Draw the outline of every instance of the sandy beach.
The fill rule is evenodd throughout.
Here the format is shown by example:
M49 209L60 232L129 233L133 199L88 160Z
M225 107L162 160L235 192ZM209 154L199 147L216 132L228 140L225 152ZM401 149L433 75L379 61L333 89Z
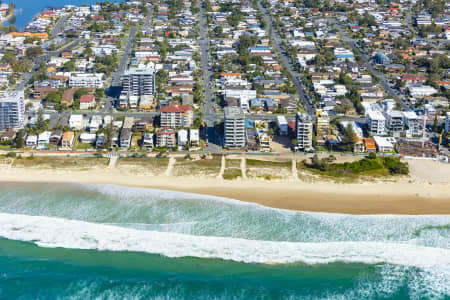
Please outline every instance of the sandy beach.
M80 170L3 167L0 174L0 181L7 182L68 182L94 184L114 184L118 185L161 189L211 195L236 199L242 201L258 203L267 206L285 209L308 211L360 214L450 214L450 186L448 182L450 175L450 164L446 164L429 161L410 161L411 177L381 182L377 181L353 184L343 184L328 182L308 182L292 179L288 180L270 181L255 179L224 180L219 178L204 178L184 176L157 176L136 173L122 169L99 168L88 170Z

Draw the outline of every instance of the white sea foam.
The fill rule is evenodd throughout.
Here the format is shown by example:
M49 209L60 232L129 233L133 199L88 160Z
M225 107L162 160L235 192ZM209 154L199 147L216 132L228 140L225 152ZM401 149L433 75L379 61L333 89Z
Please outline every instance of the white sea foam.
M41 246L118 251L133 251L164 255L168 257L186 257L215 258L250 263L289 263L300 262L308 264L323 264L337 262L374 264L381 263L416 267L427 270L438 270L450 276L450 249L425 247L409 244L373 242L339 242L305 243L262 241L235 238L204 236L197 236L175 233L139 230L100 224L56 218L0 213L0 236L8 239L33 242Z
M111 184L77 184L79 185L98 192L112 196L119 196L124 198L148 196L152 198L172 200L182 200L187 199L206 200L237 205L262 207L270 209L273 209L256 203L246 202L230 198L184 192L168 190L148 188L131 187L127 187ZM285 210L288 214L293 211Z
M6 188L6 192L0 194L0 212L14 214L36 215L63 218L137 229L170 232L192 235L207 236L216 236L254 240L297 242L335 242L352 241L357 242L406 243L424 246L450 249L450 215L437 216L353 215L326 213L288 211L251 204L231 199L141 188L134 188L111 185L64 184L55 186L50 184L27 187L22 185Z

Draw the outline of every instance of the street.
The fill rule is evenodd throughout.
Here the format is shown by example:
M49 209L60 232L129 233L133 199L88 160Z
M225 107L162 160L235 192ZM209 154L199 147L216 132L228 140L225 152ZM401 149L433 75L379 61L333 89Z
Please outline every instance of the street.
M403 95L401 95L398 91L391 88L388 78L382 73L375 69L369 58L366 54L362 53L359 48L355 41L348 36L345 31L340 24L335 23L334 28L338 30L344 42L348 43L352 49L354 53L358 54L362 58L364 62L364 66L372 72L384 89L386 93L388 93L390 97L397 98L401 103L403 110L408 110L410 109Z
M212 66L210 53L208 28L206 22L204 3L199 4L200 9L199 18L199 42L201 63L200 63L203 74L202 82L203 86L203 115L202 117L207 126L205 134L205 139L208 140L208 151L215 152L220 151L221 145L221 137L217 137L215 131L214 127L217 122L223 119L223 115L214 112L215 107L213 86L211 66Z
M120 96L121 86L121 78L125 72L127 68L133 46L133 42L137 33L138 27L132 26L130 31L125 48L118 66L115 72L112 74L110 86L107 89L107 97L103 108L103 112L109 112L113 110L113 104L116 99ZM150 8L145 22L145 26L149 25L151 21L152 12L152 8Z
M281 61L283 68L289 72L291 76L292 81L297 91L300 100L304 108L309 115L314 115L315 111L314 105L307 95L301 82L299 79L299 75L296 71L296 67L291 63L289 59L285 53L282 49L281 40L277 32L273 29L272 24L272 20L270 15L260 2L258 2L258 9L263 13L264 20L267 25L267 31L271 32L271 38L274 47Z
M61 53L65 51L69 51L76 47L84 40L80 38L75 40L71 43L60 49L56 51L51 51L36 59L35 58L34 64L31 70L27 73L23 75L23 80L17 85L15 90L17 91L24 90L28 84L29 80L33 77L34 74L38 69L41 62L45 62L46 63L49 59L50 57L55 56L60 56Z

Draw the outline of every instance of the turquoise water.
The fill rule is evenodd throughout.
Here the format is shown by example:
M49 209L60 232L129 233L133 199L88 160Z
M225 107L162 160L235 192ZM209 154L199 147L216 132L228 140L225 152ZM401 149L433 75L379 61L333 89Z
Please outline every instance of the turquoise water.
M7 299L239 299L450 299L450 216L358 216L335 214L294 212L269 208L222 198L148 189L130 188L106 185L0 183L0 299Z

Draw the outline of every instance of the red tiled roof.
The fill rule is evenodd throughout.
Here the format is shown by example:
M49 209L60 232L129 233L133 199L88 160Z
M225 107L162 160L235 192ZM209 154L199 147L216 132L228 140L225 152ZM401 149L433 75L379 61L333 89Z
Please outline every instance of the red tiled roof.
M161 113L183 113L188 111L192 111L192 109L190 106L186 105L173 105L169 106L165 106L161 108Z
M422 76L408 75L404 75L403 77L402 75L402 80L408 80L421 81L425 81L426 79L426 78Z
M82 95L80 98L80 103L89 103L94 101L95 100L95 96L93 95Z

